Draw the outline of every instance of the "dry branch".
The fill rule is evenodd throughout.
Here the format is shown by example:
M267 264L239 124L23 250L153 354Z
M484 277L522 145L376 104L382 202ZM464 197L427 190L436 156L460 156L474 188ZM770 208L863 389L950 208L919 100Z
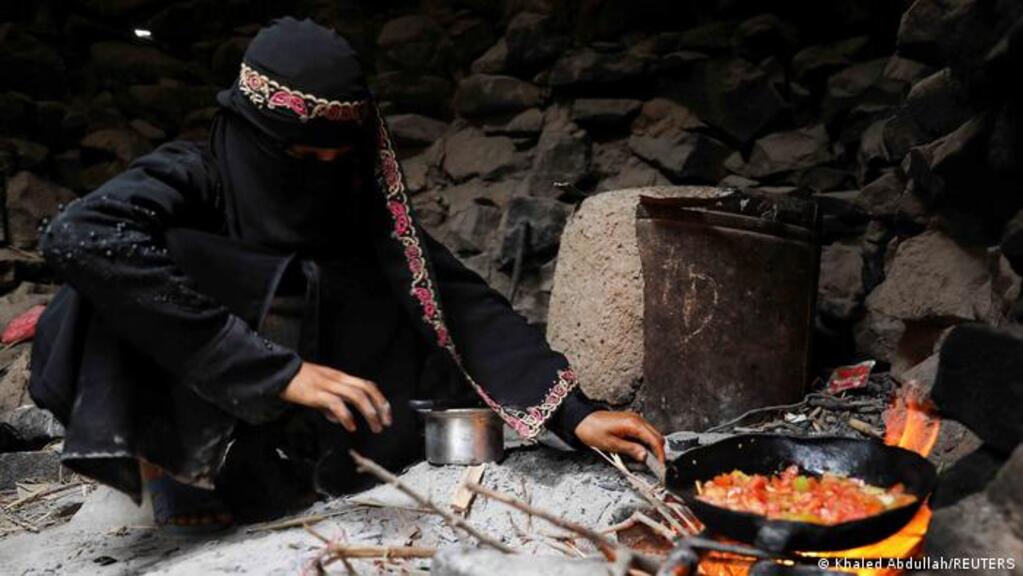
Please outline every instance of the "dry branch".
M658 568L658 562L644 555L635 553L623 546L609 539L601 533L580 524L564 519L544 510L534 507L515 498L474 483L467 483L465 487L476 493L505 504L529 515L537 517L558 527L574 533L590 541L606 554L611 553L615 559L620 558L624 555L631 555L637 567L653 574Z
M352 450L350 453L357 465L357 470L369 473L381 480L390 484L414 500L430 512L438 515L454 528L459 529L474 537L480 542L505 553L514 553L515 550L503 543L481 532L457 515L437 505L430 499L420 494L401 481L399 478L376 463Z

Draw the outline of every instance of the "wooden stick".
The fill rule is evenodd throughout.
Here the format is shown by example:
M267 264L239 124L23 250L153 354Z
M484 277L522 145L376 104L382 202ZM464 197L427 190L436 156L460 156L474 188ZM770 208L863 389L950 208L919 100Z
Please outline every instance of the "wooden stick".
M345 509L322 513L280 520L251 526L245 529L247 533L254 533L262 531L271 531L292 528L296 528L316 524L322 521L342 514L351 510L351 508L345 508Z
M625 553L633 554L624 547L617 543L612 541L600 533L585 526L559 517L553 514L525 503L515 498L490 489L475 483L467 483L465 487L476 493L500 502L527 514L540 518L556 526L577 534L589 540L602 550L614 552L616 558ZM635 560L637 567L652 573L656 572L659 566L656 561L641 554L634 554Z
M856 418L850 417L847 422L848 425L855 430L869 436L876 438L882 439L884 438L884 434L869 424Z
M7 511L11 511L23 505L43 497L82 485L82 483L78 483L64 484L54 487L38 490L22 497L8 504L4 509Z
M369 473L390 484L414 500L429 511L440 516L451 526L464 531L475 538L480 542L505 553L515 553L514 549L503 543L494 539L478 530L463 519L449 511L438 506L428 498L421 495L402 482L399 478L369 459L362 456L351 449L350 454L356 462L357 470Z
M436 553L436 549L429 547L401 546L355 545L346 545L330 540L307 525L304 527L306 531L324 543L326 552L343 556L349 558L430 558Z
M654 520L641 512L637 511L632 515L638 522L644 524L656 533L669 542L673 542L676 534L662 524Z
M486 468L486 463L467 467L464 471L460 481L450 503L450 507L456 512L465 515L468 511L475 495L470 491L465 488L465 483L469 481L479 483L483 475Z

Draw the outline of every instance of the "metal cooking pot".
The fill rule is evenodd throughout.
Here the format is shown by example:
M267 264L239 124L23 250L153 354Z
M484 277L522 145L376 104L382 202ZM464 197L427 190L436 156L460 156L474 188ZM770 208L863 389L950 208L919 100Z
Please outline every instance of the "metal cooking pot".
M499 416L489 408L481 407L452 407L436 401L426 400L416 400L411 402L413 408L425 417L425 430L426 458L432 464L476 465L485 462L500 461L504 455L504 438L503 423Z

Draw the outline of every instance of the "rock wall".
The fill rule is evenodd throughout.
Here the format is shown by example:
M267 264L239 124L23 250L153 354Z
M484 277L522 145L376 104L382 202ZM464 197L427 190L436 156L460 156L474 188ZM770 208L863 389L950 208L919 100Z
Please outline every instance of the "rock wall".
M343 32L361 52L395 135L422 222L534 322L545 323L561 233L576 203L602 191L650 185L714 184L817 197L825 213L818 351L823 366L869 355L904 369L927 357L946 327L972 319L993 324L1015 323L1023 245L1019 160L1020 96L1011 78L1020 65L1020 3L1007 0L938 0L793 3L722 0L695 3L646 0L523 0L259 1L53 0L0 6L0 62L6 73L0 92L0 166L7 215L3 233L9 247L0 251L0 291L51 279L32 251L38 222L68 199L88 192L163 141L175 138L205 139L215 92L231 82L247 42L266 20L286 13L312 17ZM148 40L135 37L135 28L152 32ZM3 296L2 307L21 307Z

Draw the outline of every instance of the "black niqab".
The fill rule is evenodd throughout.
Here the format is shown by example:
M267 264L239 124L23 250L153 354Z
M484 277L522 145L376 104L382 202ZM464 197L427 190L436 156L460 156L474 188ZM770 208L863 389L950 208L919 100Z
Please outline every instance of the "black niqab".
M256 109L240 92L237 84L217 97L223 108L216 117L211 130L211 147L224 182L224 198L229 235L242 241L285 252L336 257L371 241L365 229L366 183L371 178L373 142L360 122L332 122L323 118L300 120L287 110ZM367 92L356 54L340 36L307 20L284 19L256 35L245 55L246 65L289 84L295 90L338 99L365 99ZM286 151L293 144L350 149L335 160L299 159Z

